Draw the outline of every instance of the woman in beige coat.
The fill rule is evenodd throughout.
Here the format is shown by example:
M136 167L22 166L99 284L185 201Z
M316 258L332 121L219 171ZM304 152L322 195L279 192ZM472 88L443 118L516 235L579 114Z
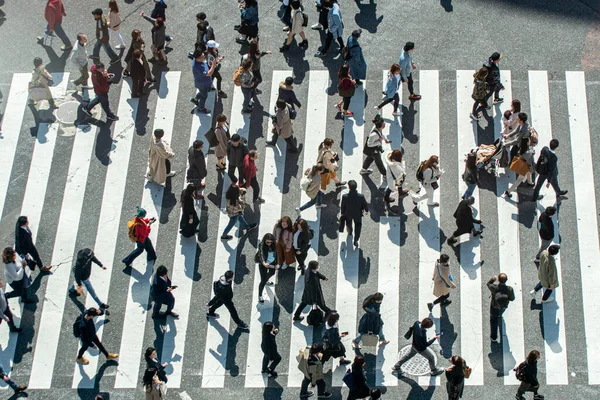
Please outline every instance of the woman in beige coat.
M166 384L158 379L158 369L151 367L147 368L142 378L144 391L146 394L146 400L159 400L164 398L166 393Z
M453 279L450 273L449 256L445 254L441 254L440 259L436 261L432 279L434 282L433 294L437 297L435 301L426 305L431 312L435 304L441 303L442 306L447 306L452 303L449 299L450 289L455 289L456 285L453 283Z
M216 159L217 157L216 166L217 171L224 171L226 168L225 162L225 158L227 153L227 148L230 137L229 127L226 116L222 114L218 114L216 117L215 135L217 139L218 143L214 148Z
M293 236L294 236L292 219L288 216L283 216L275 225L273 231L276 241L277 263L281 268L283 270L295 263L295 257L293 249Z
M295 209L299 217L301 216L301 211L302 211L316 204L315 208L322 208L327 206L322 203L323 192L321 190L321 175L324 170L323 164L320 163L308 169L304 172L304 176L301 181L301 186L311 200L310 200L302 206Z
M147 175L147 179L161 185L165 185L167 177L171 177L175 175L175 172L171 171L170 159L175 156L168 142L162 139L164 135L164 131L161 129L156 129L153 135L149 150L149 162Z
M290 5L292 9L290 18L292 22L292 25L288 32L288 36L284 45L280 48L280 52L284 52L289 49L293 39L297 33L302 39L298 46L305 49L308 47L308 42L306 38L305 34L303 30L303 23L304 19L300 1L296 0L291 0Z
M327 138L319 145L317 163L322 163L324 167L324 172L321 176L321 189L325 191L331 180L335 181L336 189L346 184L345 180L341 182L337 176L337 170L338 166L337 162L339 158L337 153L333 152L332 147L334 143L333 139Z
M276 103L276 115L274 119L273 136L270 142L266 142L266 145L275 146L280 135L285 140L288 146L288 150L293 153L297 153L297 148L294 142L293 133L293 124L289 114L288 104L283 100L279 99Z

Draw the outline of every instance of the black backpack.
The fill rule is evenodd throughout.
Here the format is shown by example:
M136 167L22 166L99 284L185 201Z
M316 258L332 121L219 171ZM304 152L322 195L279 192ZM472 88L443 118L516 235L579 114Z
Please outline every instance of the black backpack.
M307 317L307 323L312 326L318 326L322 324L324 320L324 313L319 308L315 307L309 312L309 313Z
M505 292L501 292L499 289L495 294L495 300L500 309L507 309L509 304L508 293L506 288Z
M527 362L525 361L521 363L514 369L516 378L520 381L524 381L526 372L527 370Z
M548 158L545 156L543 150L538 159L535 168L536 172L540 175L547 175L548 173Z
M78 315L80 316L77 316L74 323L73 324L73 334L75 338L80 338L81 334L80 327L80 325L82 321L82 315Z

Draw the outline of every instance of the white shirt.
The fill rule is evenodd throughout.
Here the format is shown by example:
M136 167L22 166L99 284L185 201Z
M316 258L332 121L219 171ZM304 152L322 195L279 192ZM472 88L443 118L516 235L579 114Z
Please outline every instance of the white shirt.
M6 283L10 284L15 281L19 281L23 279L24 270L21 265L22 259L17 255L15 261L11 263L5 264L5 273L4 275Z

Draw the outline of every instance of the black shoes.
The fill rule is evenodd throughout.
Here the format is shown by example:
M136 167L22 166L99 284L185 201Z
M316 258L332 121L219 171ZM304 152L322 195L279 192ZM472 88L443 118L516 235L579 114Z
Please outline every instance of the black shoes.
M300 321L304 320L304 316L294 316L293 319L293 321Z

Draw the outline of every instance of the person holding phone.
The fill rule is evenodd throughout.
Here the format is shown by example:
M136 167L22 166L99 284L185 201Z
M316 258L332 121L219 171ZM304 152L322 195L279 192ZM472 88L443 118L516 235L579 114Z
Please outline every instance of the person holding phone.
M113 82L114 74L107 71L104 64L99 62L99 63L92 65L90 70L92 78L93 88L96 96L89 102L87 106L81 108L82 110L87 116L92 117L91 111L96 105L100 103L103 110L105 111L107 120L112 121L116 121L120 118L110 110L108 91L110 86Z
M346 365L351 363L351 361L345 358L346 354L346 350L345 347L341 341L341 338L348 336L348 332L339 332L338 322L340 317L337 312L330 312L323 331L323 337L324 349L322 361L326 362L332 357L336 358L339 357L339 365L341 366Z
M426 331L434 325L432 320L429 318L425 318L421 321L416 321L404 337L408 340L412 335L412 346L410 351L405 355L394 365L393 370L402 375L401 366L418 353L428 360L431 372L430 371L431 376L436 376L442 374L445 370L442 368L437 368L435 362L436 361L435 356L429 346L435 342L435 340L440 338L442 334L441 333L428 340Z
M164 319L169 315L176 319L180 316L172 310L175 303L175 299L172 293L172 291L178 287L173 285L168 275L168 270L164 265L160 265L157 269L156 273L153 279L152 285L154 302L154 306L152 316L153 319ZM163 314L160 313L160 309L163 304L167 304L167 311Z
M157 257L151 240L149 236L151 229L151 224L155 223L157 218L145 218L147 213L145 209L137 206L137 210L133 220L134 228L134 233L136 240L136 248L127 256L122 261L128 269L130 267L134 260L145 250L147 254L147 262L155 261Z
M279 331L271 321L268 321L263 324L262 335L261 350L263 351L262 374L266 373L269 377L276 378L278 375L275 369L280 362L282 358L278 352L275 338Z

